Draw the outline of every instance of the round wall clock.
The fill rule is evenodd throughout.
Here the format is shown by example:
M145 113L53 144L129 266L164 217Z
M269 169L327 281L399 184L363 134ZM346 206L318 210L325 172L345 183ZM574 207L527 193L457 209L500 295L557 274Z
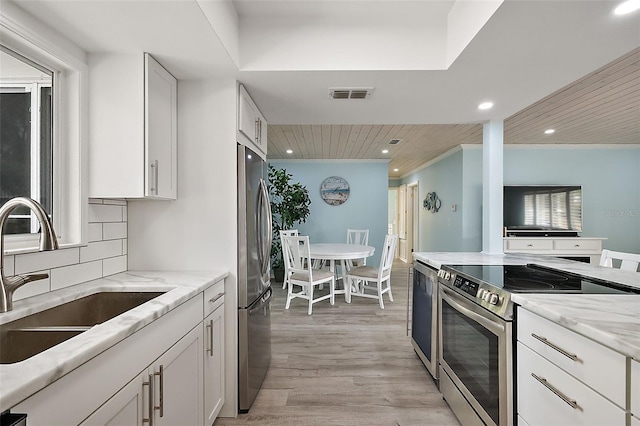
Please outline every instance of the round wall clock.
M350 191L348 182L343 178L335 176L332 176L325 179L320 186L320 193L322 198L327 204L335 206L342 204L348 199Z

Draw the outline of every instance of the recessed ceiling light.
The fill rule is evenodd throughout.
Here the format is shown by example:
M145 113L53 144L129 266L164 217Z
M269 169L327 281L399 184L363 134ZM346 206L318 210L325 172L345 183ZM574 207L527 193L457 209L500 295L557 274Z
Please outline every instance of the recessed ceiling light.
M387 149L383 149L382 152L384 154L386 154L390 151Z
M491 108L493 107L493 103L491 102L484 102L478 105L478 109L482 110L486 110Z
M546 134L553 134L555 131L555 129L548 129L543 132Z
M640 0L628 0L622 3L614 9L614 14L617 15L622 15L630 13L640 9Z
M294 152L290 149L289 149L287 150L286 151L287 154L291 154Z
M400 170L397 168L396 168L392 171L397 172Z

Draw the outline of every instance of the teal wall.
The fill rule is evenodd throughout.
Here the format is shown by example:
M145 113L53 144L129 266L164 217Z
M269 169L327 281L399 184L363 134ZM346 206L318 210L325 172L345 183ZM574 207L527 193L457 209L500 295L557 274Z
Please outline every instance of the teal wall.
M578 184L583 186L583 231L581 235L585 237L605 237L603 248L621 251L640 253L640 150L637 146L604 148L580 147L517 147L506 144L504 154L504 184ZM442 201L442 210L434 214L421 209L419 223L419 251L481 251L482 245L482 148L473 146L461 150L404 178L401 183L419 182L419 193L422 201L428 192L435 191ZM450 207L454 202L458 206L454 213Z
M465 161L466 150L460 150L402 179L402 183L418 182L420 208L418 214L419 237L418 246L418 251L481 251L481 236L477 230L471 233L475 240L466 235L477 221L481 228L481 210L478 215L477 206L466 201L473 198L473 192L479 184L481 201L481 150L477 150L480 154L480 165L478 177L471 171L477 169L476 164L467 165ZM435 192L442 203L441 208L436 214L422 208L422 203L429 192ZM455 204L455 211L451 206Z
M347 228L369 229L369 244L376 248L375 253L366 263L375 266L379 264L382 247L387 230L388 212L388 164L384 162L356 162L338 161L334 162L306 161L279 161L275 160L268 163L277 168L283 168L293 176L293 181L298 182L307 187L311 200L311 213L306 223L300 224L297 228L302 235L309 235L311 241L316 243L333 242L346 242L346 232ZM346 179L350 186L350 196L346 202L338 206L332 206L324 202L320 196L319 188L323 180L331 176L338 176Z
M589 237L607 237L602 246L608 249L626 252L640 253L640 151L639 147L621 148L533 148L529 149L506 147L504 154L504 184L577 184L583 187L583 231L580 236Z

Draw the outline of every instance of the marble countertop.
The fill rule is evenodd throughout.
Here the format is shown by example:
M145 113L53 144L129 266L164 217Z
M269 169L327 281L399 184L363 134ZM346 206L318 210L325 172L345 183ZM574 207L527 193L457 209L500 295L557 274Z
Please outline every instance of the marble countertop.
M635 294L597 295L567 294L519 294L513 293L512 300L524 308L635 359L640 360L640 295ZM416 252L414 258L437 269L444 265L466 264L497 265L512 265L533 263L565 271L640 288L640 273L602 267L581 262L570 261L549 256L518 254L492 254L461 252Z
M131 271L76 285L14 302L13 310L6 313L0 313L0 325L66 302L78 299L91 294L104 291L166 291L166 293L129 311L124 315L117 316L39 354L18 363L0 365L0 412L6 410L114 345L227 276L228 271L185 272L161 271Z
M640 273L592 265L587 263L567 260L551 256L520 254L491 254L472 252L415 252L413 258L438 269L443 265L520 265L532 263L564 271L640 288Z
M569 295L547 294L512 294L512 300L519 305L528 310L552 321L634 359L640 360L640 295L587 295L579 294Z

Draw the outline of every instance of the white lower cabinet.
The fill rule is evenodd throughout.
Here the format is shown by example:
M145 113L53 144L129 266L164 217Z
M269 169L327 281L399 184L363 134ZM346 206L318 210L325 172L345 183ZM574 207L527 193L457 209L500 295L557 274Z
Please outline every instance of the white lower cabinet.
M627 358L623 355L540 316L518 307L517 312L517 345L516 349L517 383L517 411L519 424L531 426L600 425L627 425L628 413L627 408Z
M224 281L220 281L201 293L139 330L129 337L54 382L12 408L13 412L27 413L29 426L74 425L98 425L211 426L225 401L224 356Z
M116 426L121 425L142 426L145 413L148 415L148 400L145 404L145 390L142 385L148 378L147 370L140 374L140 375L130 382L81 424L84 426L93 425L103 425Z
M81 424L84 425L141 425L153 416L152 425L202 425L202 394L200 390L202 382L202 362L201 358L202 336L202 324L199 324L159 358L145 371L128 384Z
M542 425L546 426L587 425L625 425L626 412L616 405L530 349L519 342L517 346L518 360L518 372L517 376L518 390L518 414L531 426Z
M225 391L224 350L224 297L220 296L214 303L218 306L214 308L212 313L207 316L204 321L204 376L204 406L205 426L211 426L214 422L222 407L225 401L224 395ZM205 304L208 303L205 297Z
M630 375L631 379L630 381L631 385L630 390L630 401L631 423L632 426L640 426L640 361L632 359L630 363Z

